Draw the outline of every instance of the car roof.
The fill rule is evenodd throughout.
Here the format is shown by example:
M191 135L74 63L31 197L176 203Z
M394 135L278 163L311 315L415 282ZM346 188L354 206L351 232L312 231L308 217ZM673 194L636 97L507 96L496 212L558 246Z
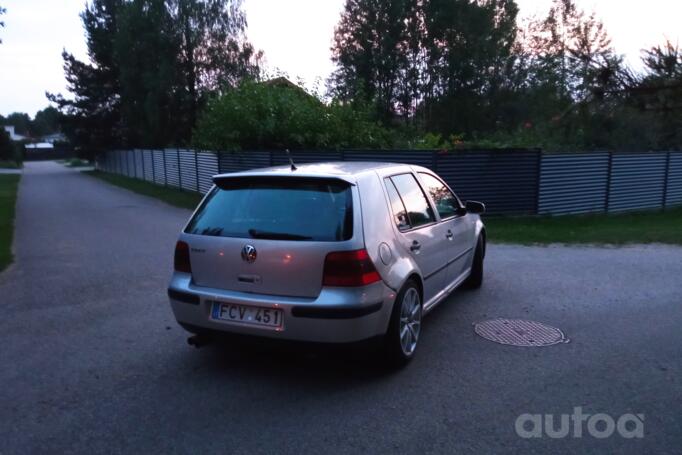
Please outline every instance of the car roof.
M390 168L406 169L411 165L396 163L372 162L358 162L338 161L336 162L324 162L316 163L296 164L296 170L292 171L290 165L285 165L251 170L233 173L215 175L214 180L228 178L258 176L295 177L323 177L338 178L353 183L359 174Z

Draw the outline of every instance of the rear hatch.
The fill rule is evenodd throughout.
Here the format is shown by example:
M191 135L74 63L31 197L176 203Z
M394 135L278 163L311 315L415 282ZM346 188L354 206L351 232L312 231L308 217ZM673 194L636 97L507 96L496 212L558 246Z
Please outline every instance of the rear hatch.
M340 179L301 177L269 177L228 177L218 180L214 189L207 197L187 226L183 238L189 245L193 283L198 286L271 295L314 298L320 294L325 258L329 252L351 249L357 242L361 229L355 229L360 214L353 204L353 185Z

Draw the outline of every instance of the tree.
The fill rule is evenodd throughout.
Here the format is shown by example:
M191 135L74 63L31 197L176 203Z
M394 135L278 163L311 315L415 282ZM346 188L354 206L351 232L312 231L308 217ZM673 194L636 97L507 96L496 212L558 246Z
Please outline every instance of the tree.
M5 14L7 10L0 5L0 16ZM0 28L4 28L5 24L4 21L0 21ZM0 43L1 45L2 41L0 38Z
M406 63L406 55L400 51L405 45L407 30L406 18L410 2L406 0L347 0L339 23L335 30L332 58L337 67L329 82L334 95L340 99L348 101L357 99L374 103L380 116L386 121L395 111L400 74Z
M668 40L666 43L644 51L643 56L646 72L630 90L631 98L641 111L654 115L651 127L657 129L659 133L659 141L655 146L659 148L682 148L682 51Z
M28 135L30 132L31 120L28 114L24 113L14 112L7 116L5 120L5 125L10 125L15 127L15 133L22 135Z
M114 41L118 28L118 14L125 0L93 0L85 9L81 15L86 37L89 58L90 62L81 62L65 50L62 54L68 91L73 95L70 99L58 94L47 94L48 99L56 104L64 116L62 123L64 132L76 146L92 152L121 145L120 124L120 89L118 69L115 58Z
M429 0L424 3L425 39L424 44L427 56L425 97L426 127L444 133L459 131L472 134L494 128L496 120L492 102L504 81L504 71L509 62L516 37L516 17L519 9L513 0L483 0L476 2L465 0Z
M37 112L29 128L32 136L37 137L43 136L57 132L60 130L61 115L55 107L50 106Z
M252 45L245 40L246 18L241 9L241 0L171 0L169 9L179 37L178 65L182 76L182 86L186 100L184 113L187 118L187 125L191 128L196 120L197 110L204 104L207 94L235 87L243 78L257 78L259 73L259 62L263 52L256 52ZM191 131L186 131L184 135L188 137Z
M93 0L82 14L87 40L90 63L81 62L64 52L65 70L69 90L74 95L72 99L53 95L49 96L66 115L64 122L66 133L76 137L79 144L92 149L120 146L140 146L159 147L189 143L197 112L204 104L209 93L233 86L244 77L257 77L259 54L246 41L243 33L246 23L241 8L241 0Z
M179 82L180 70L176 66L176 59L179 40L164 0L134 0L125 3L119 12L119 25L114 40L114 61L119 75L122 133L123 143L130 146L159 147L180 142L182 138L183 119L180 112L181 107Z
M419 114L424 119L424 128L448 132L460 128L471 133L478 127L489 128L491 113L490 100L503 84L516 32L515 20L518 8L513 0L395 0L389 1L367 0L347 0L344 11L335 32L333 59L337 67L329 82L334 95L346 101L360 98L374 103L386 124L397 114L413 121Z

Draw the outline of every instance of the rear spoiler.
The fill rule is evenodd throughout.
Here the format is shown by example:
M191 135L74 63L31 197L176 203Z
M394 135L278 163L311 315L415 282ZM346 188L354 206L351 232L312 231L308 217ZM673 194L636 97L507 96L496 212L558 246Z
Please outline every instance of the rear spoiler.
M219 187L223 183L234 180L269 179L273 180L299 178L314 179L342 181L354 187L357 183L348 176L329 174L300 173L294 171L287 173L251 172L245 172L234 173L214 175L213 180L214 184Z

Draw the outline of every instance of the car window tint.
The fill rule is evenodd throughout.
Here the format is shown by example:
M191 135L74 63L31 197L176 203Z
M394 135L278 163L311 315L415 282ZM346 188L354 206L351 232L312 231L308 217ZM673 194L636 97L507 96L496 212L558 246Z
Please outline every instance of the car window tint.
M218 183L218 187L209 195L187 227L186 232L191 234L243 238L256 238L288 240L335 241L349 240L353 235L352 196L350 185L340 180L312 178L255 178L234 178Z
M430 174L426 173L420 173L421 178L426 187L425 189L430 195L435 204L437 210L441 218L448 218L456 215L459 203L455 195L439 180Z
M410 224L413 228L430 223L436 220L431 208L422 190L414 176L411 174L402 174L400 175L392 176L391 179L395 186L404 204L407 211Z
M410 225L406 210L404 205L392 181L388 177L385 181L395 221L398 228L401 231L410 229Z

